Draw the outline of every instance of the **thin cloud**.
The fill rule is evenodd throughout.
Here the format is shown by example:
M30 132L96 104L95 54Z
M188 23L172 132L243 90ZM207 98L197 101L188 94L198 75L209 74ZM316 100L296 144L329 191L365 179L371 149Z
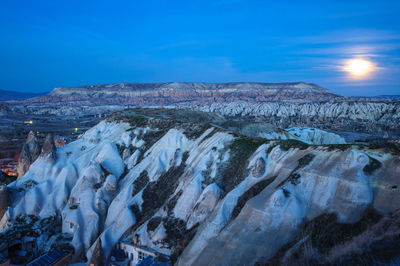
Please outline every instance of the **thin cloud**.
M300 43L315 44L328 44L351 43L367 43L376 42L389 41L400 40L400 34L394 32L381 30L363 29L351 29L347 30L343 30L333 31L325 33L319 35L300 37L293 39Z

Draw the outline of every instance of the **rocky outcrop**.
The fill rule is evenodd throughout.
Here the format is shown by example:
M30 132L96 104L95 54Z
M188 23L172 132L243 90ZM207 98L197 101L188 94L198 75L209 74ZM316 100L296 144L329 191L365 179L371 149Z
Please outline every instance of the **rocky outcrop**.
M141 245L170 256L172 261L180 265L220 265L266 263L283 247L295 240L303 227L319 217L334 214L337 224L358 224L370 209L385 217L398 208L400 194L398 188L400 184L399 151L390 146L381 149L355 145L311 145L295 140L269 140L241 135L225 129L229 124L222 121L220 125L205 125L198 122L214 115L201 113L171 110L126 110L113 115L89 130L79 138L56 151L58 157L52 162L41 156L33 163L25 176L8 186L13 192L12 201L0 225L5 226L24 214L43 218L51 216L58 217L62 224L62 232L70 236L70 243L75 249L74 262L94 261L103 256L109 260L114 244L120 241L131 242L134 238ZM192 120L182 120L186 116Z
M301 82L289 83L265 83L247 82L213 83L170 82L168 83L124 83L92 85L76 87L62 87L56 88L47 95L27 100L31 103L57 103L66 102L75 103L75 105L84 103L91 105L101 104L148 105L169 105L181 103L189 104L194 102L204 104L210 104L214 102L228 102L245 101L254 102L255 98L258 101L279 101L283 100L316 101L326 101L342 97L316 85Z
M7 186L0 185L0 221L6 211L9 205L9 195L8 191Z
M102 248L101 239L99 239L96 243L93 254L88 264L90 266L104 266L105 264L106 259L104 256L103 250Z
M295 139L299 140L308 144L322 145L331 144L346 144L346 142L344 138L334 133L327 132L319 129L313 128L295 127L294 127L284 130L290 134L290 139Z
M282 102L280 103L269 102L257 103L215 103L210 105L194 106L192 109L207 112L215 112L228 117L241 117L247 119L256 119L260 121L265 121L281 128L296 127L312 127L322 129L342 131L364 132L377 133L382 132L382 136L385 131L397 132L397 126L400 122L400 102L369 102L352 100L346 101L315 103Z
M400 180L395 181L389 176L385 176L383 172L386 167L390 167L392 159L382 161L382 165L377 164L372 172L365 170L375 163L376 159L369 157L371 151L361 151L353 148L345 151L328 151L318 148L299 149L294 147L284 152L281 146L275 146L267 156L267 170L263 176L253 181L250 177L242 182L247 185L244 190L263 180L271 180L258 194L243 204L239 215L234 219L227 219L234 208L230 207L240 204L240 200L243 196L237 198L236 194L247 195L239 190L239 186L220 202L215 211L206 222L202 224L192 241L181 256L179 261L179 265L252 265L258 262L265 263L277 252L279 248L288 243L296 236L304 224L324 214L336 213L338 223L352 224L357 222L361 219L368 208L373 208L385 216L396 210L396 206L382 205L376 191L383 189L388 197L392 197L391 201L399 202L400 198L397 188ZM254 157L260 157L268 151L270 145L260 146ZM397 172L397 168L391 168L391 172ZM393 182L391 186L385 186L389 182ZM256 164L259 159L253 158Z
M30 131L21 152L19 157L17 169L18 173L18 179L22 177L28 170L31 164L38 158L39 154L39 146L38 141L35 135L32 131Z
M209 83L171 82L167 83L126 83L91 85L75 87L58 87L48 94L30 99L25 101L23 110L37 114L74 115L97 114L106 114L118 109L122 109L128 106L165 106L176 108L187 108L207 112L216 112L225 116L268 122L281 128L296 127L308 127L339 131L364 132L382 134L386 132L398 135L397 126L400 122L400 101L383 98L366 98L346 97L338 95L317 85L302 82L288 83L259 83L253 82ZM10 106L13 112L21 112L20 106Z
M54 139L52 134L47 134L47 135L43 144L40 155L41 157L45 157L54 160L56 160L56 147L54 143Z

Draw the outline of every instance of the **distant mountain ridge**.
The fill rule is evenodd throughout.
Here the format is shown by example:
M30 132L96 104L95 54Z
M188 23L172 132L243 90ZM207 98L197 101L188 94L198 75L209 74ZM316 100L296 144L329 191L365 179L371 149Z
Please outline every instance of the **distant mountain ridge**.
M323 92L333 94L333 93L326 89L314 84L299 82L275 83L247 82L210 83L200 82L177 82L155 83L124 83L88 85L73 87L58 87L48 94L53 95L57 95L62 94L68 91L79 91L83 89L91 91L95 91L108 90L121 92L122 91L136 91L159 90L176 90L189 91L191 90L199 92L204 90L217 91L225 90L234 91L257 90L265 91L266 90L289 90L303 92Z
M380 95L378 96L373 97L371 98L385 99L396 100L400 100L400 95Z
M396 134L400 120L400 101L385 98L353 97L347 97L339 95L317 85L303 82L285 83L268 83L246 82L216 83L186 82L170 82L166 83L124 83L89 85L73 87L59 87L54 89L48 94L19 102L29 108L29 112L38 114L77 115L106 113L128 107L163 107L196 110L206 112L215 112L228 117L239 117L243 119L253 119L259 121L264 121L285 128L296 126L314 127L326 130L341 131L351 130L355 132ZM7 106L15 112L20 112L18 105L13 107Z
M49 103L69 102L73 104L81 104L96 105L101 104L136 105L140 106L147 105L203 104L210 104L216 102L244 102L287 101L328 101L334 99L343 97L317 85L302 82L284 83L231 82L227 83L178 82L169 82L167 83L121 83L109 84L89 85L73 87L58 87L54 89L49 94L30 100L30 102Z
M42 104L80 106L119 105L151 106L184 105L209 105L213 103L229 103L234 102L251 103L255 104L269 102L284 102L305 103L328 102L363 102L396 101L400 99L400 95L387 95L372 97L359 96L355 97L346 97L335 93L327 89L312 83L298 82L272 83L250 82L207 83L203 82L175 82L153 83L134 83L120 82L122 83L107 84L87 85L71 87L57 87L47 94L31 99L25 101L31 104Z
M47 93L35 93L19 92L15 91L3 90L0 89L0 102L4 101L15 100L23 100L31 98L40 96L45 94Z

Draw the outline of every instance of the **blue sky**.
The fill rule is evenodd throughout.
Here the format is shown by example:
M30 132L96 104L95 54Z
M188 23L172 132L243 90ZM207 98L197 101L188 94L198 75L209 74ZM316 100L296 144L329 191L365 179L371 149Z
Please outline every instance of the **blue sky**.
M400 94L400 1L243 1L239 0L193 1L73 1L32 1L0 0L0 89L36 92L50 91L53 87L120 82L148 82L193 81L216 82L243 81L274 82L299 81L315 83L342 95L363 95ZM361 57L374 62L375 68L370 76L360 79L352 78L341 69L344 60Z

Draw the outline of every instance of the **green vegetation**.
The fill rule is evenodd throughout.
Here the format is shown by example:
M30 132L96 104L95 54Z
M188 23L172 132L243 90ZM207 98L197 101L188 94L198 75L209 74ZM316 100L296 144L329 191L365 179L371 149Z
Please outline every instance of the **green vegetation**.
M232 212L232 215L231 220L235 219L237 217L247 201L252 198L259 194L262 190L272 183L275 178L275 177L258 182L241 195L238 200L235 207Z
M193 124L189 123L191 124L186 124L184 127L184 135L189 139L196 139L200 137L205 131L211 127L209 124Z
M390 236L384 230L392 230L391 222L381 222L382 216L372 209L368 209L358 223L349 224L339 223L335 214L324 214L304 224L296 238L291 242L285 245L270 259L266 265L279 265L283 264L296 265L364 265L364 262L372 262L375 257L386 257L393 258L398 256L398 248L400 247L397 234L392 234L393 238L396 239L394 243L382 238ZM338 249L344 251L339 257L329 256L332 251ZM373 230L379 230L375 233L380 242L370 238L374 237ZM367 243L368 248L360 246L361 243ZM290 255L285 257L289 248L291 250ZM357 236L359 242L353 242ZM376 226L382 223L382 228ZM284 256L286 261L281 261ZM346 243L349 245L340 246Z
M147 124L148 120L146 117L138 115L132 114L130 115L123 116L118 119L115 120L120 121L121 121L129 123L132 128L128 129L130 131L138 127L145 127Z
M215 178L211 178L211 174L212 170L211 167L213 162L211 161L209 161L206 166L206 170L202 171L202 175L204 179L203 179L202 183L202 187L203 189L210 184L213 183Z
M202 174L204 179L202 181L202 187L203 189L209 185L214 182L214 178L211 178L211 173L212 169L210 168L205 169L207 170L202 171Z
M308 154L307 154L298 160L298 164L296 168L296 170L302 168L307 165L314 159L315 155L310 153Z
M167 245L168 246L173 248L173 252L171 255L171 260L174 265L177 259L183 251L186 246L187 246L194 236L197 230L197 226L195 226L189 230L186 229L186 224L183 220L173 217L169 217L164 219L163 225L166 230L167 237L164 240Z
M298 140L290 139L288 140L280 140L279 143L280 148L284 151L288 151L288 150L293 148L295 149L297 148L301 150L307 149L309 146L309 145L303 142L302 142Z
M368 175L369 175L373 174L376 170L382 167L382 163L375 159L369 156L368 155L369 159L369 163L363 168L363 172Z
M132 197L136 195L139 192L147 185L149 181L148 172L145 170L141 172L139 176L133 183Z
M97 184L93 184L95 185L93 186L95 191L96 191L102 187L102 183L95 183Z
M377 143L377 142L366 145L368 148L373 149L382 149L385 153L389 153L393 155L400 155L400 144L395 143L386 141L386 142L381 143L383 142Z
M128 121L127 121L131 126L136 127L145 127L147 125L148 119L142 116L131 116L127 117Z
M123 157L123 152L125 148L125 146L124 145L116 144L116 146L118 150L118 152L121 158Z
M141 212L139 207L136 203L130 206L129 207L134 214L135 214L136 220L136 226L141 216Z
M274 144L276 145L272 144L268 147L268 148L266 152L266 154L269 154L272 150L274 148L278 145Z
M173 127L176 126L176 121L173 120L173 119L162 117L153 117L148 120L148 126L151 128L156 128L160 130L165 130L167 131Z
M140 138L146 143L138 150L140 151L140 155L139 156L136 164L140 163L143 160L145 152L149 149L157 142L167 133L169 129L164 129L160 130L151 130L149 131Z
M156 217L154 217L149 220L147 224L147 232L155 231L155 230L163 220L163 218L158 216Z
M279 187L283 186L287 181L291 182L294 185L296 185L300 182L298 181L301 176L297 171L302 168L309 164L313 159L314 159L315 155L310 153L308 154L307 154L298 160L298 164L289 175L287 179L288 180L284 180L277 186Z
M184 191L180 190L167 202L166 207L167 213L170 217L172 214L172 212L177 202L177 201L182 194L183 192Z
M328 145L324 145L324 146L328 147L328 151L335 151L333 150L345 151L351 148L352 146L352 144L329 144Z
M31 180L27 180L27 181L23 183L23 186L26 188L31 188L39 183L35 182L37 181Z
M144 152L147 150L163 137L168 131L170 129L164 129L162 130L152 130L146 133L142 138L145 142L144 147L145 145L145 149Z
M107 176L111 174L108 170L106 170L100 163L100 169L101 169L103 173L100 177L100 181L95 184L94 185L93 187L95 191L96 191L102 187L104 183Z
M220 179L218 182L220 186L224 191L224 196L228 193L241 182L242 182L248 173L247 167L249 158L257 149L261 145L269 141L259 138L238 137L229 145L230 155L228 162L224 163L223 168Z
M135 226L139 226L145 221L152 217L156 211L160 208L177 187L179 177L182 175L186 165L185 162L188 157L188 153L185 152L183 155L182 162L178 167L171 167L168 171L161 174L157 181L151 182L147 185L143 191L142 196L143 200L141 213L138 211L138 207L131 206L132 211L134 212L137 218L137 222Z

